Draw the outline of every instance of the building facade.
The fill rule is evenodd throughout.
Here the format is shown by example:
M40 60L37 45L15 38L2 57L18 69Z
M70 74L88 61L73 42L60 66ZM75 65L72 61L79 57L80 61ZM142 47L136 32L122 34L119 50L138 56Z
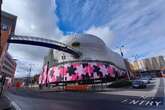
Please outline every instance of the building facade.
M16 22L17 17L6 12L2 11L1 14L1 31L0 46L0 60L1 62L3 58L1 58L5 55L5 51L6 52L8 48L8 44L7 41L9 37L10 34L14 34L15 30Z
M1 30L0 45L0 77L3 79L12 79L14 75L15 71L15 67L16 65L15 61L13 61L11 56L10 56L8 52L7 54L8 46L9 46L8 42L7 42L11 34L14 34L15 30L16 23L17 17L13 15L3 11L1 11Z
M44 58L45 59L44 64L43 70L40 75L39 82L40 83L44 84L45 83L52 83L64 81L73 81L88 80L95 79L93 80L100 79L105 79L109 80L119 78L123 78L127 77L126 71L127 73L127 71L124 60L120 55L114 52L106 46L104 42L99 38L96 36L88 34L76 34L78 35L74 35L67 37L60 42L62 42L71 47L75 50L79 52L81 54L79 58L75 58L73 55L63 52L55 50L49 52L49 55Z
M16 69L16 62L8 52L7 52L4 57L2 64L2 68L0 77L2 77L2 75L5 75L6 78L8 83L12 83L13 81Z
M160 73L162 67L163 68L165 65L165 57L163 56L158 56L154 57L148 58L141 60L135 61L130 64L131 68L131 69L134 73L143 72L156 72Z

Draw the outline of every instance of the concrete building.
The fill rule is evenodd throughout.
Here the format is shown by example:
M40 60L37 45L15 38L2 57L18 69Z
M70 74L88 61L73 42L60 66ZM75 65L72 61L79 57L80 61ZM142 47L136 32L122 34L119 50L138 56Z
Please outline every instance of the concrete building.
M44 57L43 65L47 65L49 62L49 67L51 67L59 62L58 61L58 60L54 58L54 56L53 49L49 49L47 56Z
M78 58L73 57L72 55L61 51L54 50L50 50L48 55L44 58L44 68L40 76L40 83L51 82L49 83L64 81L73 81L91 79L106 79L104 78L111 79L123 77L126 77L126 71L127 71L123 57L109 49L101 39L96 36L88 34L75 34L77 35L72 35L60 41L71 47L76 51L80 52L80 57ZM48 74L47 71L47 66L49 69Z
M6 52L8 48L8 44L7 41L9 37L10 34L14 34L15 30L16 21L17 17L6 12L2 11L1 14L1 30L0 45L0 63L1 61L3 58L1 58L5 55L5 51Z
M17 17L13 15L3 11L1 11L1 29L0 46L0 76L2 79L2 81L1 80L0 85L2 82L2 85L4 84L5 80L6 79L11 80L14 76L16 65L15 61L12 58L7 52L9 44L7 43L9 42L7 42L11 34L14 34L15 30L16 23Z
M164 60L165 57L163 56L158 56L154 57L148 58L145 59L132 62L131 65L132 68L131 68L134 73L139 72L155 72L160 73L162 67L163 68L165 65L165 58Z
M2 68L0 76L1 78L3 74L4 76L5 74L5 76L7 80L12 82L15 74L16 68L16 62L8 52L7 52L4 57L2 64Z

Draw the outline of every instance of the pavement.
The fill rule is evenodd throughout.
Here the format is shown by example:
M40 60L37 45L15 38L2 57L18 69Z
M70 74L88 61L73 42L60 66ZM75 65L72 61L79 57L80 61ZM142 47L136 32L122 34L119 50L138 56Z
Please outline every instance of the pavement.
M0 99L0 110L12 110L12 108L10 102L5 96L1 96Z
M155 96L149 97L151 96L144 96L144 94L141 96L129 95L109 94L105 94L98 92L46 92L34 91L30 89L11 89L8 93L7 91L6 95L10 101L14 103L15 107L19 110L105 110L155 110L164 110L165 106L164 99L165 101L165 97L164 94L165 90L164 84L165 86L165 80L161 78L162 79L155 80L155 84L156 84L153 88L153 90L157 89L156 90Z

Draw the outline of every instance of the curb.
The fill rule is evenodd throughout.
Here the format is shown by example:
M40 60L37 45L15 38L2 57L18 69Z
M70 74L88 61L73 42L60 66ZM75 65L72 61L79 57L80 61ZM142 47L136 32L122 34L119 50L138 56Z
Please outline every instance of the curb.
M20 106L13 100L12 101L12 97L11 99L6 93L5 97L10 101L11 107L12 107L16 110L22 110Z

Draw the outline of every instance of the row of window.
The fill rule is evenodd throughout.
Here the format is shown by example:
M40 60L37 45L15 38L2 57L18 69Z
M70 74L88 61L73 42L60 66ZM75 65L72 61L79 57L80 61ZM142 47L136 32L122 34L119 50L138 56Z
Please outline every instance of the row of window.
M15 66L11 64L7 61L5 60L4 62L6 66L7 64L10 68L15 69Z
M3 69L6 71L10 74L14 73L12 72L14 71L10 69L5 66L3 66Z

